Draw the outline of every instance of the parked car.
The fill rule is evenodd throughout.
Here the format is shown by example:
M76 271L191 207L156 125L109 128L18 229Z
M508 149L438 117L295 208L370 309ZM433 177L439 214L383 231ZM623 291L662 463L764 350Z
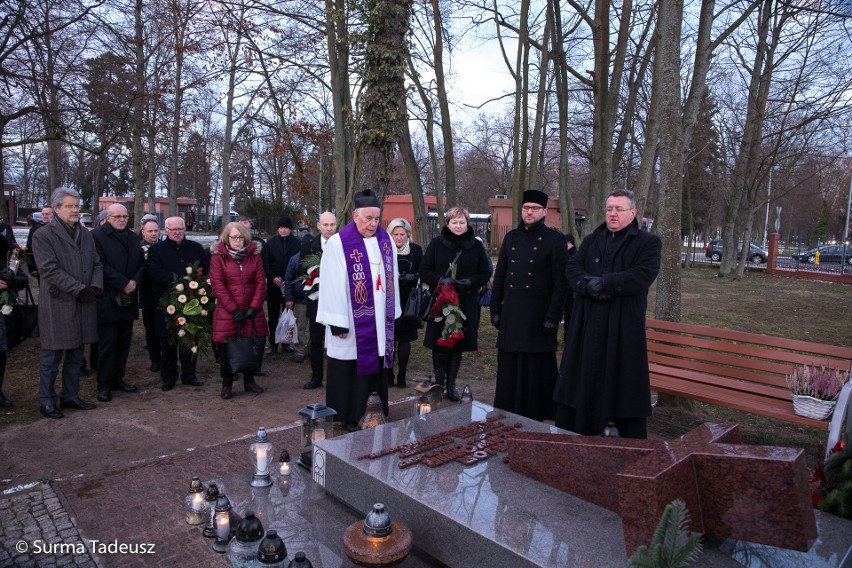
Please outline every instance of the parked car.
M812 264L816 263L817 252L819 252L819 263L841 263L844 257L847 264L852 265L852 245L846 245L845 256L844 253L844 245L823 245L799 253L791 254L792 258L801 262Z
M84 226L89 227L91 228L93 219L91 213L80 213L80 221Z
M705 256L716 263L721 260L723 248L723 242L721 238L717 238L712 240L706 245ZM767 262L768 255L768 251L752 243L749 243L748 261L757 264L763 264ZM740 241L737 246L737 258L740 259L740 251L742 247L742 242Z
M30 226L43 223L43 217L42 212L38 211L30 213L27 217L27 224Z

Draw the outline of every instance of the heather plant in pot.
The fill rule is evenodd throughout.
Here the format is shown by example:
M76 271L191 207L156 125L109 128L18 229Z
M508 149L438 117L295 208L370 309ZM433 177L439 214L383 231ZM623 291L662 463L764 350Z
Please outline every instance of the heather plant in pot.
M824 366L806 365L795 368L787 377L787 383L792 393L794 409L797 414L818 420L822 420L830 416L833 411L838 396L843 386L849 378L847 373Z

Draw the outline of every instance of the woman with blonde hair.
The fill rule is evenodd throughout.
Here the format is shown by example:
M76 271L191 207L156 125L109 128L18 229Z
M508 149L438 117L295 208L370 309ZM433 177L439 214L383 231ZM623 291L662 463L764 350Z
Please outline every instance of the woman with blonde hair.
M418 280L418 272L423 255L423 248L411 241L411 224L404 218L395 218L388 224L387 229L397 248L397 266L399 275L398 282L400 301L403 305L403 311L405 311L405 303ZM411 350L411 343L417 339L418 333L418 322L399 317L394 321L394 336L395 346L394 353L398 358L398 371L394 380L393 367L390 371L389 384L394 384L399 388L405 388L407 367Z
M221 346L221 359L220 372L222 379L221 398L231 399L234 376L228 364L227 339L236 336L238 331L244 335L256 334L265 337L269 334L263 308L266 297L266 280L261 255L262 244L251 240L248 230L241 223L231 222L226 225L217 242L211 246L210 279L216 299L212 330L212 341ZM244 388L246 392L262 393L263 389L254 382L254 375L246 373L244 377Z
M483 244L475 238L467 209L454 207L445 212L446 225L441 229L441 233L428 244L419 271L421 280L432 288L437 293L438 284L452 287L457 291L459 307L464 315L462 334L463 339L448 341L444 338L445 318L430 319L427 325L423 344L432 351L433 369L436 383L445 387L448 398L453 401L461 400L455 385L464 351L476 351L480 312L477 292L489 280L491 273Z

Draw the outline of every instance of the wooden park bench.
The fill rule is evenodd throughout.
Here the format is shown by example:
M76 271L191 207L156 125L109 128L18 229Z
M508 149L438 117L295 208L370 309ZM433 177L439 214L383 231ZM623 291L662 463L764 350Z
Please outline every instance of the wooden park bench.
M659 392L766 416L825 430L829 428L829 422L802 417L794 413L791 394L786 383L786 377L796 365L809 364L849 371L852 364L852 347L841 347L697 325L654 320L647 320L647 335L651 388Z

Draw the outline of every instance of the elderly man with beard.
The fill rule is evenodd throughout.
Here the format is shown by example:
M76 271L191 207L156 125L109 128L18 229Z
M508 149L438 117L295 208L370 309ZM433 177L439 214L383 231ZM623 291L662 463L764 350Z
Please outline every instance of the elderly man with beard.
M133 330L133 323L138 317L137 289L144 276L143 252L139 244L139 236L127 227L129 218L127 210L122 204L112 204L107 208L105 222L91 231L103 266L104 294L98 301L98 359L97 376L98 392L97 399L101 402L111 402L113 389L129 393L137 392L137 387L124 381Z
M49 224L35 233L33 240L34 252L40 277L39 320L41 355L39 390L40 410L44 417L57 419L65 417L57 405L57 397L54 386L60 363L63 360L62 379L62 391L58 398L59 406L87 411L96 408L94 404L81 400L79 394L79 378L85 344L97 341L97 298L103 291L103 270L92 235L80 222L80 194L72 189L61 187L53 192L51 200L55 215Z
M400 315L396 248L387 232L380 227L380 203L373 190L364 190L354 196L353 220L329 239L322 256L320 267L321 281L316 321L326 326L325 344L329 360L325 403L337 411L336 419L343 422L348 430L353 431L366 408L366 402L371 392L377 392L382 399L384 412L387 416L387 371L393 363L394 319Z

